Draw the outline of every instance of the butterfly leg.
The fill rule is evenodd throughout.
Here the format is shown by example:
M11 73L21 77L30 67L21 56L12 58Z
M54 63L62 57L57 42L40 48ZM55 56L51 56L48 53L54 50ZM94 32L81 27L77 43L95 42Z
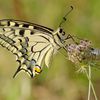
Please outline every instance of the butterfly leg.
M72 39L72 41L76 44L78 44L75 40L73 36L70 34L68 34L66 40L68 39Z

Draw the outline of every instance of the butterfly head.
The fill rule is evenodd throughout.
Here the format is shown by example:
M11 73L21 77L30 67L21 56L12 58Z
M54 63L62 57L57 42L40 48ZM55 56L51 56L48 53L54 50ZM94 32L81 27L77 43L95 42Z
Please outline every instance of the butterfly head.
M58 31L58 36L59 36L61 41L64 42L66 40L67 36L67 35L63 29L61 28L59 28Z

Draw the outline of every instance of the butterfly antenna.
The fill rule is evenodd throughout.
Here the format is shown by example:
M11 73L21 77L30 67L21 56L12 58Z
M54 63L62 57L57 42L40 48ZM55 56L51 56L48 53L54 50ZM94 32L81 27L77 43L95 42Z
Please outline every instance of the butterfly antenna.
M60 28L62 25L66 20L66 18L73 9L73 6L70 6L70 10L66 13L59 25Z

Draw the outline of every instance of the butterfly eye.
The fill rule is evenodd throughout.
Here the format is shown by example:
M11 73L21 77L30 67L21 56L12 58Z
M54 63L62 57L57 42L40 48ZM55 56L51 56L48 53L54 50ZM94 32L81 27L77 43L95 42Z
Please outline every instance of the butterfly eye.
M61 27L59 30L59 34L60 32L64 37L65 33Z
M59 33L62 33L63 31L64 30L60 28Z

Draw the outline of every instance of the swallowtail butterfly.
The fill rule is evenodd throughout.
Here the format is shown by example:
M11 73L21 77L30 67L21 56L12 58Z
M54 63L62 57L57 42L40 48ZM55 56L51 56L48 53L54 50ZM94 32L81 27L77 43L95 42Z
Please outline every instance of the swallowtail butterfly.
M51 29L44 26L43 26L36 24L24 21L15 20L11 19L2 19L4 20L0 20L0 45L6 48L14 54L16 55L16 61L19 62L19 66L13 77L15 77L17 73L21 71L22 70L26 71L31 77L33 77L41 72L43 63L48 67L51 59L52 57L59 49L64 48L64 44L67 39L71 38L73 39L70 34L66 34L61 27L62 21L59 28L55 31ZM65 14L64 21L66 16ZM70 12L72 9L69 11Z

